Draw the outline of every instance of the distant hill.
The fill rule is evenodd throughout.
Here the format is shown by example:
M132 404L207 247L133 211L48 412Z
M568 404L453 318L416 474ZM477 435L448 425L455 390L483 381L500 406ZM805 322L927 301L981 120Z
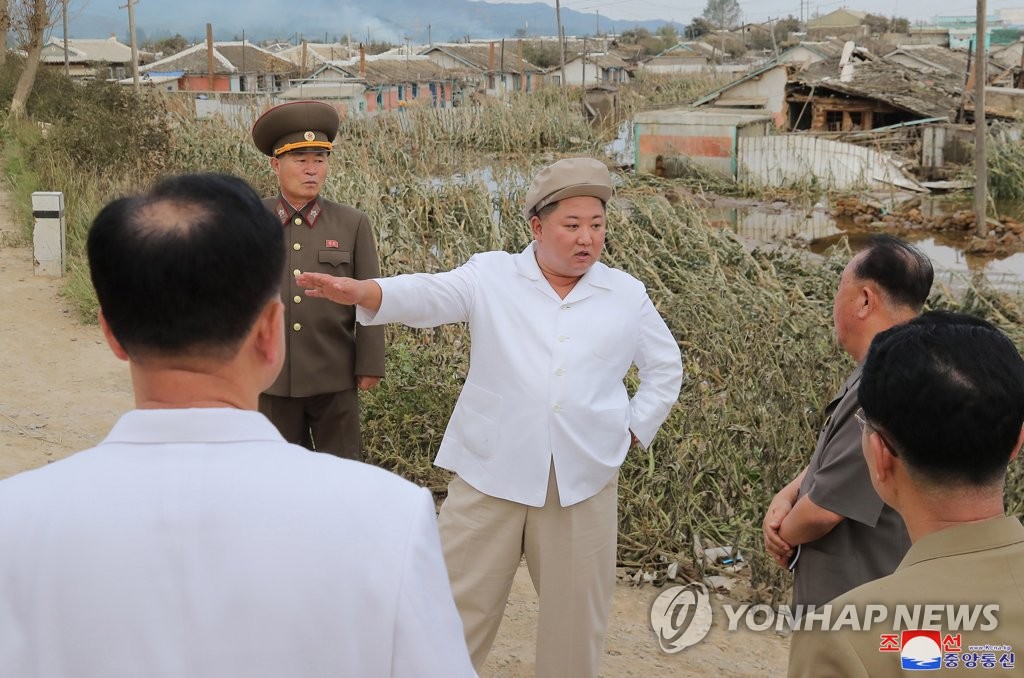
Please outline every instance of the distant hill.
M488 38L509 38L525 32L526 36L557 35L555 8L539 2L526 4L480 2L472 0L377 0L371 3L340 4L335 0L306 0L291 3L286 14L281 13L282 0L250 0L244 3L214 3L207 0L177 0L173 2L142 2L135 7L136 33L140 41L171 36L178 33L193 41L205 40L207 22L213 25L215 39L226 40L244 37L253 40L278 39L295 41L301 37L311 41L338 40L350 33L353 40L425 43L430 39L436 42ZM603 16L562 9L562 23L567 35L589 36L643 27L653 31L668 21L629 22L613 20ZM127 11L100 13L94 9L70 18L69 36L75 38L97 38L114 34L127 41L128 27ZM682 31L684 25L675 23L677 30Z

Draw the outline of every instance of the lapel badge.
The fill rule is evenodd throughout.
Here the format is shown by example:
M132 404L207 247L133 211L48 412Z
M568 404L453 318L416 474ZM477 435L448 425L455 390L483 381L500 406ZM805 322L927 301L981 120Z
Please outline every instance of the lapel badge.
M327 239L324 247L330 248L334 248L336 249L340 247L339 240Z

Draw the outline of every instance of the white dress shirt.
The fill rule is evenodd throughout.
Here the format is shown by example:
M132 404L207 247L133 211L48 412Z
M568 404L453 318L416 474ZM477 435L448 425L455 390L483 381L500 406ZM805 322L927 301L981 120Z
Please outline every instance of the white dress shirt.
M488 495L538 507L545 503L549 469L553 459L561 504L567 507L596 495L615 475L630 445L630 430L647 447L677 399L683 378L679 347L647 295L644 285L628 274L596 262L564 299L560 299L541 272L531 243L522 253L489 252L475 255L463 266L444 273L403 275L377 280L382 290L382 304L376 314L359 307L356 320L365 325L399 322L416 327L429 327L447 323L468 322L471 335L470 369L434 463L459 474L468 484ZM637 365L641 384L631 399L622 382L632 363Z
M380 469L289 445L260 413L228 409L135 410L124 415L100 445L59 462L0 482L0 676L23 678L280 678L284 677L473 676L473 672L445 570L430 493Z

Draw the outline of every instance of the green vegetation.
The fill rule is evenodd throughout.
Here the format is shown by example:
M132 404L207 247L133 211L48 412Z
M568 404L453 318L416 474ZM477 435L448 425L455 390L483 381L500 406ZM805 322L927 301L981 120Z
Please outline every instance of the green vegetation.
M1002 125L992 127L989 134L987 149L988 181L989 196L996 202L1012 202L1018 204L1024 202L1024 141L1021 137L1024 127L1016 127L1016 134L1011 134L1012 128Z
M740 547L760 596L776 598L786 586L786 577L762 554L760 524L768 499L807 462L821 421L821 409L852 366L831 341L831 297L849 251L841 250L819 262L789 249L751 250L726 231L705 228L703 214L692 202L665 199L674 182L617 174L617 197L610 205L606 261L643 279L684 351L687 381L677 405L650 450L632 450L621 472L620 561L661 574L673 559L694 569L692 541ZM456 267L476 251L496 248L517 251L529 241L528 229L518 213L527 177L539 166L563 154L599 154L605 141L580 121L578 102L567 104L556 90L456 111L457 124L414 107L401 116L344 121L325 195L367 211L376 227L385 274ZM29 106L35 122L6 135L3 169L27 229L27 194L42 187L66 192L71 268L66 290L89 321L96 310L81 249L91 216L110 198L147 187L159 175L184 171L228 171L244 176L266 195L276 190L266 159L255 150L246 132L218 120L200 121L175 113L159 98L139 99L102 85L71 89L62 105L43 105L55 97L44 81ZM388 327L388 377L364 399L365 441L372 461L443 494L448 475L430 464L466 373L469 336L461 325L423 330ZM1018 345L1024 345L1024 312L1018 302L989 291L979 282L960 299L937 294L934 304L978 313L1008 328ZM644 78L636 96L676 96L693 85ZM1018 515L1024 508L1019 463L1012 474L1008 505Z

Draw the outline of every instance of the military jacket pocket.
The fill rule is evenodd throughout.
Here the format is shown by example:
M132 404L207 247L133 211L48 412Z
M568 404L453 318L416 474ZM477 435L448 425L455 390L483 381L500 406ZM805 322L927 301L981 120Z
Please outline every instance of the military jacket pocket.
M351 263L352 253L347 251L329 249L327 250L319 250L318 255L318 261L323 264L329 264L335 267Z

